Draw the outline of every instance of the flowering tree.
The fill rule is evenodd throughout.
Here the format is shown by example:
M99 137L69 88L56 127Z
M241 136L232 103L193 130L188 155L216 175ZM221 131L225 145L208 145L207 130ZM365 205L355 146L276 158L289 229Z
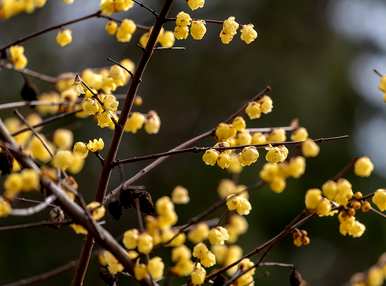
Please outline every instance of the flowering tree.
M0 110L14 109L15 117L0 119L0 167L4 182L0 202L0 217L17 216L31 216L48 209L51 221L0 227L2 231L18 228L27 228L45 225L68 226L85 240L79 259L42 274L16 282L10 285L25 285L40 282L69 269L75 269L72 285L83 285L89 264L94 255L98 257L101 277L107 285L117 285L125 279L143 285L201 285L205 284L246 286L254 284L255 269L259 267L282 267L290 269L290 285L306 285L304 279L292 263L265 261L271 249L285 238L292 237L295 246L300 247L310 244L309 233L300 227L311 219L328 216L336 216L339 222L339 231L343 236L360 237L365 231L366 226L357 219L357 214L371 211L385 219L386 201L386 189L380 189L367 193L355 192L347 177L352 170L358 177L369 177L375 167L368 157L354 158L332 178L326 178L324 185L307 190L305 194L305 208L275 236L251 249L243 249L237 238L248 231L247 217L253 208L249 200L249 193L266 186L275 193L283 192L289 179L300 179L306 170L306 160L317 157L320 151L319 144L345 139L346 135L322 138L311 138L307 130L295 119L286 127L251 127L247 125L272 112L271 87L266 87L241 105L239 109L204 132L164 152L121 158L117 156L124 133L136 133L142 129L150 135L157 134L161 126L161 120L156 111L151 110L144 114L134 110L144 102L138 93L148 63L156 51L185 49L175 45L175 40L202 40L209 26L219 30L219 39L225 45L230 44L239 33L241 42L250 45L258 38L253 24L239 24L233 16L223 20L197 19L182 11L173 16L170 11L174 0L165 0L161 10L157 11L136 0L102 0L98 11L27 35L0 48L0 67L5 70L15 70L23 75L25 81L21 94L23 101L0 104ZM61 48L72 43L72 33L68 26L97 17L106 22L105 31L119 42L131 42L134 35L142 31L137 44L143 54L136 64L130 59L117 60L110 58L111 66L100 68L87 68L78 74L66 73L53 77L28 68L28 51L24 50L23 43L52 31L57 32L56 41ZM190 217L187 222L179 221L174 204L189 204L189 191L178 185L169 196L160 197L135 183L169 158L187 153L201 154L203 165L224 169L234 175L232 179L223 179L218 186L219 200L207 206L205 210ZM56 130L52 136L45 135L42 127L70 116L80 121L90 119L113 138L107 147L101 138L86 138L74 143L72 131L63 127ZM83 197L84 192L77 182L90 155L96 156L102 165L94 201L87 203ZM31 12L45 5L46 0L1 0L0 5L0 18L5 20L25 12ZM121 235L113 234L106 230L103 219L107 212L118 221L126 207L135 209L138 222ZM353 277L353 285L383 285L386 261L382 256L378 263L365 273ZM123 176L119 186L111 187L110 180L113 171L119 171L122 165L148 160L152 162L128 179ZM140 25L131 19L118 20L115 15L131 9L145 9L154 20L153 26ZM242 185L235 176L246 168L251 168L259 160L264 161L257 183L249 186ZM32 77L52 84L52 91L39 93L31 81ZM187 6L193 11L204 7L205 0L187 0ZM31 208L16 208L13 203L19 200L35 203ZM212 146L199 146L200 141L207 138L213 140ZM386 78L381 75L380 91L386 93ZM128 86L124 96L117 94L116 89ZM25 116L19 111L19 107L28 107L30 112ZM218 209L225 209L224 215L216 216ZM260 153L264 153L264 159L259 159ZM170 26L174 26L172 31L166 30Z

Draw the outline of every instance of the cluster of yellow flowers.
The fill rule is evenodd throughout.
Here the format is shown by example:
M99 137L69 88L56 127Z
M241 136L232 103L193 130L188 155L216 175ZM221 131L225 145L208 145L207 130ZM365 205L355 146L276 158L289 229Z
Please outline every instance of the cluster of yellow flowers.
M292 158L285 162L279 163L265 163L260 173L260 178L269 184L270 189L275 192L279 193L283 192L286 186L286 179L290 177L295 178L299 178L304 174L306 166L306 161L304 157L300 156L297 156Z
M357 211L367 212L371 209L371 205L363 196L361 192L353 192L351 183L347 179L341 178L336 181L329 180L323 184L322 189L312 189L308 190L305 196L305 204L308 210L314 212L320 216L330 216L338 213L338 217L340 224L339 230L342 235L350 235L354 237L358 237L362 236L365 230L365 225L356 220L355 216ZM370 176L374 168L372 163L368 157L361 157L355 161L354 168L354 172L357 176L364 177ZM374 194L371 201L382 211L386 210L386 189L378 189Z
M182 11L177 14L176 21L176 25L174 31L175 38L179 40L184 40L188 38L189 34L189 25L190 27L190 33L193 39L198 40L202 40L205 35L207 30L206 27L206 22L203 20L193 20L192 22L192 19L189 14Z
M384 285L384 281L386 281L386 253L384 253L378 260L378 262L367 270L366 272L362 272L354 274L350 280L350 285L353 286L380 286Z
M222 29L220 33L220 38L223 44L229 44L233 39L235 35L236 35L240 25L236 21L235 17L231 16L224 21ZM254 28L254 24L249 24L245 25L242 25L241 32L241 37L240 35L241 40L248 44L252 43L257 37L257 33Z
M47 0L2 0L0 3L0 20L3 19L7 19L17 15L21 13L30 13L34 12L36 8L41 8L46 4Z
M24 47L17 45L10 47L9 52L9 56L10 62L14 65L15 69L19 70L23 69L27 66L28 62L28 61L25 55L24 54Z
M134 6L135 2L132 0L101 0L100 5L100 9L104 15L111 15L114 13L127 11Z
M247 231L248 225L246 220L237 209L229 209L229 216L224 226L218 225L211 227L208 222L200 222L189 227L186 235L185 232L177 233L178 227L175 227L178 219L174 204L185 204L189 202L189 193L187 189L181 186L176 186L171 193L171 197L165 196L159 198L155 204L156 216L149 215L145 217L146 229L142 232L137 229L129 229L124 233L122 241L128 252L129 257L136 260L134 271L136 279L140 280L151 277L155 281L162 279L164 270L164 261L157 256L151 258L145 263L140 261L140 254L150 255L155 247L159 245L164 245L171 248L171 259L174 264L171 269L174 275L181 277L190 276L191 285L202 285L206 277L206 269L218 264L227 266L242 257L242 249L236 243L239 236ZM247 198L247 194L240 195L246 187L241 185L237 186L232 180L224 180L219 183L218 192L220 197L224 199L236 194L245 201L241 203L247 205L248 211L243 210L244 215L250 212L251 206ZM110 252L102 251L99 255L100 264L105 266L113 276L124 269ZM254 264L249 260L245 259L227 271L230 276L238 270L245 270ZM235 285L243 285L247 281L251 282L254 271L250 270L237 280Z

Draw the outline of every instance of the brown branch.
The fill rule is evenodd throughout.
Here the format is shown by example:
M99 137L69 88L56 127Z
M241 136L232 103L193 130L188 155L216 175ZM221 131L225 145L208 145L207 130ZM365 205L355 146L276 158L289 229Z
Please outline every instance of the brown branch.
M27 127L33 134L42 144L51 157L52 159L54 156L54 155L47 143L42 136L35 131L34 127L31 126L21 113L17 110L14 111L17 116Z
M86 20L91 18L98 17L101 13L101 11L97 10L99 11L80 17L49 27L33 33L23 37L4 46L0 48L0 51L4 51L12 46L20 44L34 38L54 30L56 30L66 26Z
M46 226L57 226L66 225L72 222L68 220L66 221L59 222L49 221L44 221L28 223L23 224L13 225L0 226L0 232L3 231L22 230L36 228L38 228Z
M152 159L156 159L162 157L180 154L185 153L192 153L190 152L196 153L203 152L209 149L214 149L218 151L233 150L240 150L246 147L255 147L259 149L265 148L269 146L279 146L284 145L288 146L295 145L299 145L305 141L288 141L279 143L255 144L251 144L235 146L227 147L215 147L211 146L199 147L193 147L182 149L169 151L147 155L140 156L136 156L122 160L118 160L112 164L117 165L124 164L146 160ZM345 139L349 137L348 135L344 135L340 136L330 137L314 139L313 141L317 143L321 143L331 141Z
M53 77L36 71L26 68L19 70L15 69L13 65L9 63L6 63L0 60L0 67L3 68L10 70L15 72L24 74L49 83L55 83L59 80L58 79L57 77Z
M110 179L112 170L112 164L116 157L123 134L123 127L131 110L144 72L150 59L153 54L159 34L172 4L173 0L166 0L160 13L156 20L150 35L149 40L133 76L129 90L128 90L118 122L115 127L111 144L104 162L96 194L96 201L103 202ZM88 234L87 239L88 244L84 246L81 254L80 263L78 264L73 283L74 286L78 286L83 284L84 273L87 271L89 259L88 259L91 255L93 243L89 243L93 238Z
M72 269L76 266L77 261L73 260L56 268L46 272L27 278L22 279L17 281L1 285L2 286L18 286L35 285L39 284L39 285L49 279L59 275Z

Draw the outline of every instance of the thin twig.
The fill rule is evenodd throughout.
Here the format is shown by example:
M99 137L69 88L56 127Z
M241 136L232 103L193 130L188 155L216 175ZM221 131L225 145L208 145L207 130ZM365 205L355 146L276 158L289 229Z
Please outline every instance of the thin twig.
M157 18L159 17L158 12L157 12L153 9L141 2L137 0L133 0L134 4L135 3L146 10L152 14Z
M28 122L21 113L17 110L14 111L17 116L27 127L33 134L42 144L43 146L49 154L52 159L54 156L53 152L52 151L43 137L38 133L35 130Z
M44 210L48 207L50 207L51 203L55 201L56 199L57 198L53 195L49 195L43 202L32 207L21 209L12 209L10 215L15 216L30 216L40 212Z
M28 223L23 224L13 225L0 226L0 232L3 231L22 230L36 228L38 228L46 226L57 226L66 225L72 222L70 220L66 220L66 221L59 222L49 221L44 221Z
M58 78L57 77L53 77L39 72L26 68L19 70L15 69L13 65L9 63L4 62L0 60L0 67L5 69L10 70L15 72L24 74L46 82L55 84L58 80Z
M56 268L46 272L27 278L22 279L14 282L1 285L2 286L19 286L34 285L39 284L39 285L49 279L59 275L72 269L76 266L77 261L73 260Z
M369 209L376 214L380 215L381 217L386 218L386 215L383 213L372 207Z
M171 151L169 151L147 155L139 156L135 156L130 158L119 160L113 163L115 165L124 164L146 160L155 159L162 157L180 154L185 153L196 153L203 152L209 149L213 149L218 151L233 150L240 150L246 147L255 147L259 149L268 147L269 146L277 146L286 145L286 146L302 144L305 141L286 141L279 143L255 144L251 144L235 146L225 147L215 147L211 146L199 147L193 147ZM313 141L316 143L320 143L332 141L337 140L345 139L349 137L348 135L344 135L340 136L329 137L314 139Z
M34 38L54 30L56 30L66 26L86 20L91 18L98 17L101 13L101 11L97 10L99 11L80 17L55 25L49 27L33 33L23 37L8 44L0 48L0 51L4 51L12 46L20 44Z

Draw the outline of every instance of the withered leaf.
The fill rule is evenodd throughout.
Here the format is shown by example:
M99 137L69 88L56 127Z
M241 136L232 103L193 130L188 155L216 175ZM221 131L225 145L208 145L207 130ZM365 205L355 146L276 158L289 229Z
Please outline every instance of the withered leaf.
M24 80L24 84L21 90L21 96L23 100L28 101L32 101L37 100L38 92L37 87L25 76L23 76Z
M5 149L6 150L1 151L0 154L0 167L1 175L3 175L10 174L12 169L13 161L13 157L9 151Z
M115 201L111 201L107 206L108 210L110 214L115 220L119 220L122 215L122 207L121 203L117 200Z

